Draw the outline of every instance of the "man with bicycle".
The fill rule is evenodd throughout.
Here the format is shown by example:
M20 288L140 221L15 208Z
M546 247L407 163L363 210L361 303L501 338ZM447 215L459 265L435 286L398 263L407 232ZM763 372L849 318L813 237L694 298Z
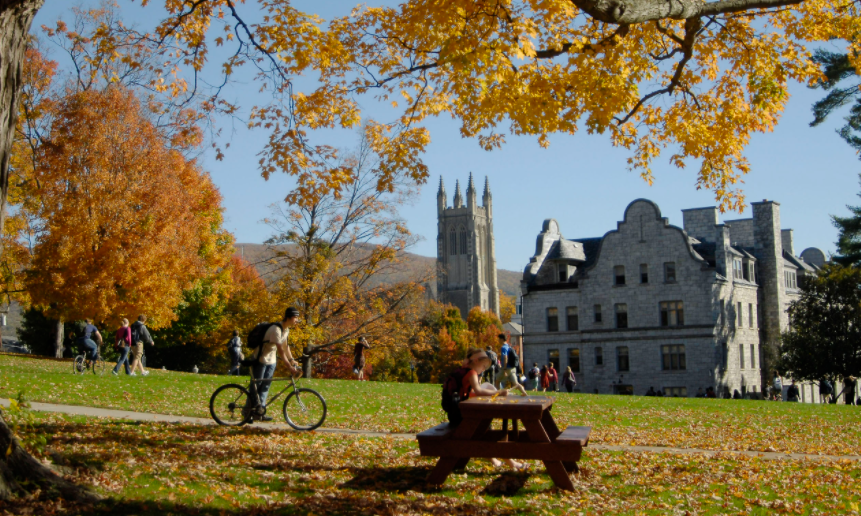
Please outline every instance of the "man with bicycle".
M254 403L256 399L255 392L259 394L260 404L265 406L277 362L277 354L281 356L291 375L299 375L298 363L293 359L290 348L287 344L289 333L289 329L297 323L299 318L299 313L297 309L291 307L286 309L283 320L278 323L271 324L266 332L261 345L257 348L252 357L254 361L253 370L253 377L250 387L250 395L248 399L249 404ZM262 421L272 421L271 417L264 415L258 418ZM245 410L251 410L253 406L246 406ZM264 380L259 382L254 380Z

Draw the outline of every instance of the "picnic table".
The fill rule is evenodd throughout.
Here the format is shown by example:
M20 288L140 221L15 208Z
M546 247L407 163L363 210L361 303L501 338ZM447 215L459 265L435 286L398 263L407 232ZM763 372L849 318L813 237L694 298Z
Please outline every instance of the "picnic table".
M447 423L440 424L417 435L421 455L440 457L428 478L429 483L442 485L453 470L463 469L472 458L487 458L533 460L543 460L546 471L557 487L570 491L574 489L569 473L579 471L577 464L581 456L582 448L587 446L591 427L568 426L563 432L559 430L550 412L554 398L543 396L508 396L504 397L474 397L458 404L464 420L454 429ZM492 429L493 419L502 419L502 429Z

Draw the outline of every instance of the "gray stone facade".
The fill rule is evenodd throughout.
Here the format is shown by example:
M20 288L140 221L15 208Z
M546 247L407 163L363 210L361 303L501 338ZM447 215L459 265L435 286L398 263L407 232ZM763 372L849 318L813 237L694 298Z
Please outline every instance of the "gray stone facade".
M683 210L683 229L669 224L655 203L640 198L630 203L616 229L599 238L565 240L555 219L546 220L536 242L536 251L523 273L522 290L525 364L555 362L563 369L572 366L581 392L644 394L651 387L668 395L695 396L699 389L715 388L719 396L735 392L757 397L770 384L763 346L771 346L788 324L787 306L798 295L799 276L814 274L821 264L811 264L794 255L791 230L780 230L779 203L768 201L752 204L752 218L719 223L717 207ZM809 385L802 389L806 402L817 398ZM825 256L817 249L807 249L802 256Z
M437 293L439 300L457 306L465 320L471 308L476 306L499 315L499 298L492 216L492 195L486 178L481 207L476 202L477 193L470 173L465 205L457 182L452 206L448 206L444 184L441 177L437 198L438 208Z

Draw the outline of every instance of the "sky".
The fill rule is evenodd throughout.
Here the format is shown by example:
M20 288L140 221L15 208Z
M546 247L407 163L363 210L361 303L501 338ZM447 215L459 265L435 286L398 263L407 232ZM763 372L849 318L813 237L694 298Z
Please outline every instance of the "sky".
M713 192L696 190L696 165L680 170L668 164L669 153L654 163L655 184L648 186L636 172L627 171L625 159L630 155L623 149L613 148L607 136L585 134L551 136L549 149L542 149L532 137L510 137L501 150L483 151L475 140L460 138L458 121L440 117L426 122L432 140L423 158L431 175L413 204L400 210L411 231L422 238L412 251L429 257L436 254L436 194L440 176L444 179L451 205L455 181L460 181L463 193L470 171L480 189L488 176L493 197L493 220L498 268L521 271L535 252L535 241L544 219L555 218L565 238L597 237L615 229L629 203L638 197L655 201L671 224L682 226L681 209L716 205ZM790 88L791 97L779 124L772 133L754 135L745 153L752 167L741 186L749 203L767 199L780 203L782 228L794 230L796 255L808 247L818 247L827 253L834 252L837 234L829 215L847 215L846 205L858 205L860 163L854 151L834 131L843 125L843 113L838 113L821 125L811 129L811 105L824 94L795 83ZM225 122L220 143L231 142L224 160L218 162L210 151L200 158L222 193L226 228L234 233L238 243L263 243L274 231L262 222L275 203L282 202L294 183L287 175L275 174L267 181L262 178L256 165L267 134ZM70 5L96 7L99 0L85 0L74 4L66 0L47 0L33 23L33 33L42 25L53 25L60 16L70 21ZM157 0L145 8L129 0L118 0L124 20L133 22L140 29L150 29L161 18ZM299 0L291 4L326 18L347 14L358 1L334 0L321 1ZM327 134L325 142L339 148L352 148L358 138L354 132L343 131ZM231 94L247 106L257 95L258 86L249 82L234 86ZM360 99L363 109L372 114L386 111L367 96ZM751 217L750 207L743 213L729 212L721 216L721 221ZM248 2L244 9L251 11L257 2Z

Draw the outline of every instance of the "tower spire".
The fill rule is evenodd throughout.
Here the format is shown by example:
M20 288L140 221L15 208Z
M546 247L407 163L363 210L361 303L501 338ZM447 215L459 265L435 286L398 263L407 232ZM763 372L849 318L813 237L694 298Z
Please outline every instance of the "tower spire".
M442 176L440 176L440 180L438 192L437 196L438 206L438 214L442 214L442 212L446 209L447 205L446 193Z
M486 209L488 217L492 217L492 195L490 189L489 183L489 179L486 175L485 182L484 191L482 201L482 206Z
M454 199L453 207L456 208L462 208L463 206L463 201L460 190L459 183L459 179L456 183Z
M476 201L476 191L473 179L472 173L470 172L466 194L467 196L467 206L469 209L473 209L477 206Z

